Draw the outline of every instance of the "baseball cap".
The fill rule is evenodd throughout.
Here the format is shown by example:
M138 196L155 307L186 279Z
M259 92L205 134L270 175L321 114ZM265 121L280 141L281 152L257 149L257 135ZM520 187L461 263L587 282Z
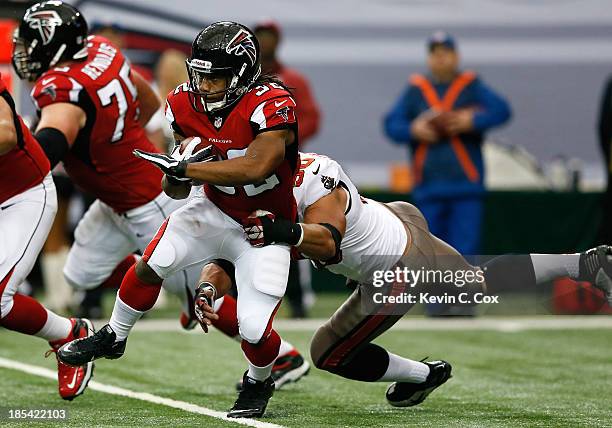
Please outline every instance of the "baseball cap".
M281 30L280 25L275 21L270 19L268 20L261 21L257 23L256 23L253 30L255 33L259 31L269 31L273 33L279 38L280 38L281 34Z
M432 34L428 40L428 49L431 53L434 47L441 45L453 50L457 49L456 48L456 43L454 37L448 33L444 31L437 31Z

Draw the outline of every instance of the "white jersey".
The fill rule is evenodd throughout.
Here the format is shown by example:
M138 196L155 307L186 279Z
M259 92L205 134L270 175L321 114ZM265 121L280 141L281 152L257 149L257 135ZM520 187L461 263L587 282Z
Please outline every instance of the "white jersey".
M299 220L302 221L307 208L331 192L337 187L343 188L347 193L346 220L346 231L341 243L342 259L340 263L327 266L330 271L362 283L370 283L375 270L389 270L403 254L408 240L406 229L398 217L380 203L360 196L357 189L337 162L325 156L313 153L300 153L301 164L294 188L294 195L297 203Z

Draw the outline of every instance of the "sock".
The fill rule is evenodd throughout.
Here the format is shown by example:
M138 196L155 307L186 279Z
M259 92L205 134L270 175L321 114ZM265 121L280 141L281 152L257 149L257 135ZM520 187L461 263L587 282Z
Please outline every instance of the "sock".
M69 319L62 317L46 309L47 315L47 319L42 329L35 334L36 336L41 337L51 342L66 338L71 334L72 324Z
M259 367L254 365L249 362L249 368L247 374L248 378L254 379L258 381L263 381L270 377L272 369L274 363L273 362L268 365L263 367Z
M100 286L104 288L117 289L121 286L122 281L130 267L131 267L141 258L134 254L130 254L121 261L113 271L111 274Z
M530 255L534 270L537 283L546 282L562 277L568 276L574 279L578 278L579 274L579 267L580 253L574 254L532 254Z
M1 314L0 325L8 329L29 335L33 335L39 332L46 324L48 314L46 309L36 300L28 296L16 293L13 297L13 304L7 314Z
M156 284L150 284L143 281L138 278L135 272L135 266L133 265L128 270L121 284L118 295L125 304L138 311L144 312L150 310L155 303L159 295L161 288L161 282Z
M289 353L296 348L289 342L288 342L281 338L281 341L279 349L279 354L278 352L279 357L283 356Z
M239 337L239 331L237 317L237 303L235 298L229 295L225 295L221 304L215 311L219 317L219 319L212 322L215 327L228 336L234 338Z
M272 369L272 365L279 355L280 341L280 337L275 330L271 330L270 335L257 344L252 344L242 339L241 347L249 364L249 372L254 372L252 377L249 373L249 377L258 380L264 380L269 377Z
M429 374L430 370L429 366L421 362L401 357L392 353L388 352L389 362L386 372L379 380L380 382L387 381L420 383L424 382Z
M116 341L121 341L127 338L132 328L135 324L142 316L145 312L134 309L122 301L118 293L109 323L110 326L116 334Z

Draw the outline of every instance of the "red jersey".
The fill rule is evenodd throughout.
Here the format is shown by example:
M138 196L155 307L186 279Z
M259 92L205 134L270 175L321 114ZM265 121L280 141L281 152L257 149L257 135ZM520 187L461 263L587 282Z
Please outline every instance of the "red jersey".
M135 148L150 152L158 151L147 138L143 127L138 123L139 105L137 90L130 77L131 71L129 62L106 38L91 35L88 40L88 56L85 61L75 61L64 67L56 67L43 74L36 82L31 94L39 111L52 103L72 103L84 110L87 116L86 124L63 160L66 171L76 184L113 208L116 212L123 212L142 205L154 199L161 191L162 172L152 164L137 159L132 153Z
M16 111L14 101L1 79L0 82L0 96L7 102L11 109L13 114L13 120L17 135L17 145L10 151L0 156L0 203L1 203L22 192L42 182L45 177L50 171L50 164L44 152Z
M296 213L296 207L292 189L296 167L298 163L296 103L288 91L277 83L266 83L251 89L229 110L209 115L195 111L191 103L186 82L168 95L166 106L166 116L176 133L185 137L196 136L207 139L218 151L225 160L244 155L249 145L259 133L286 128L293 129L296 134L296 141L285 149L285 158L277 169L262 184L228 187L205 184L204 188L208 198L227 214L240 221L258 209L266 210L284 218L293 219Z

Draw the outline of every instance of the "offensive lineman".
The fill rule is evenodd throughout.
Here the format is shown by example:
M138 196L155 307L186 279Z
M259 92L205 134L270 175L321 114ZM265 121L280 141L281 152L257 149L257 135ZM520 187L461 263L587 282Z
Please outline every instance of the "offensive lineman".
M298 162L296 104L289 92L272 78L260 77L259 46L254 34L243 25L231 22L218 22L207 27L196 36L187 65L190 82L177 88L168 98L166 113L179 139L196 135L209 142L222 160L191 163L187 160L136 150L137 155L157 165L166 175L163 182L166 193L178 198L188 196L192 179L205 183L203 192L191 198L187 204L169 216L145 251L142 260L126 273L118 296L127 296L150 308L157 298L162 280L186 267L216 258L226 258L235 265L238 293L237 314L242 347L249 367L243 378L244 385L228 417L257 417L263 415L275 387L270 372L279 352L280 337L272 328L272 322L286 288L290 255L289 245L283 244L253 249L245 238L241 223L253 210L262 209L273 212L280 218L293 218L297 210L291 189ZM89 340L75 341L60 349L60 360L72 365L102 357L117 358L123 354L129 331L143 313L124 306L121 311L115 310L109 323Z
M76 289L90 289L103 285L117 289L126 271L138 260L133 253L137 250L143 251L155 234L159 226L170 213L185 203L164 195L161 185L162 173L154 166L133 157L133 149L154 151L154 145L147 139L143 126L160 106L160 100L143 78L131 69L128 60L106 39L99 36L88 37L87 22L77 9L59 1L46 1L34 5L27 10L15 36L14 67L20 78L35 82L31 95L41 116L35 135L53 168L61 160L72 181L98 198L78 224L64 271L68 283ZM192 286L200 272L194 268L176 274L164 281L164 287L185 302L191 299ZM120 294L114 311L150 309L128 295Z
M0 78L0 326L25 334L37 336L47 340L55 353L61 345L77 338L86 337L94 330L88 319L66 319L48 310L31 297L19 293L18 288L30 272L50 230L57 208L56 190L51 176L49 163L39 145L17 113L13 99ZM94 364L89 362L77 367L68 366L58 361L58 385L60 396L68 401L83 393L93 373Z
M420 362L398 356L370 342L398 321L410 306L405 306L390 314L381 307L380 313L363 313L361 298L371 286L373 270L390 270L397 261L417 269L424 266L436 269L474 269L453 248L429 233L425 220L416 208L405 202L383 204L360 197L355 187L339 165L327 157L311 153L301 155L301 166L294 189L301 223L294 223L261 213L244 228L253 246L265 245L271 242L287 242L296 246L297 250L333 272L343 275L359 284L351 296L314 335L311 344L311 356L317 367L350 379L365 381L392 381L385 396L391 405L401 407L417 405L451 376L451 365L444 361ZM563 276L590 281L604 292L608 300L612 304L612 265L610 258L612 247L601 246L580 254L534 254L522 256L501 256L485 264L486 287L496 287L507 281L524 281L539 283ZM208 264L196 297L196 311L203 326L213 324L227 334L231 331L230 317L235 304L233 298L225 295L221 304L223 315L215 314L210 304L213 295L222 296L231 284L230 277L222 271L227 268ZM480 286L470 292L485 291Z

